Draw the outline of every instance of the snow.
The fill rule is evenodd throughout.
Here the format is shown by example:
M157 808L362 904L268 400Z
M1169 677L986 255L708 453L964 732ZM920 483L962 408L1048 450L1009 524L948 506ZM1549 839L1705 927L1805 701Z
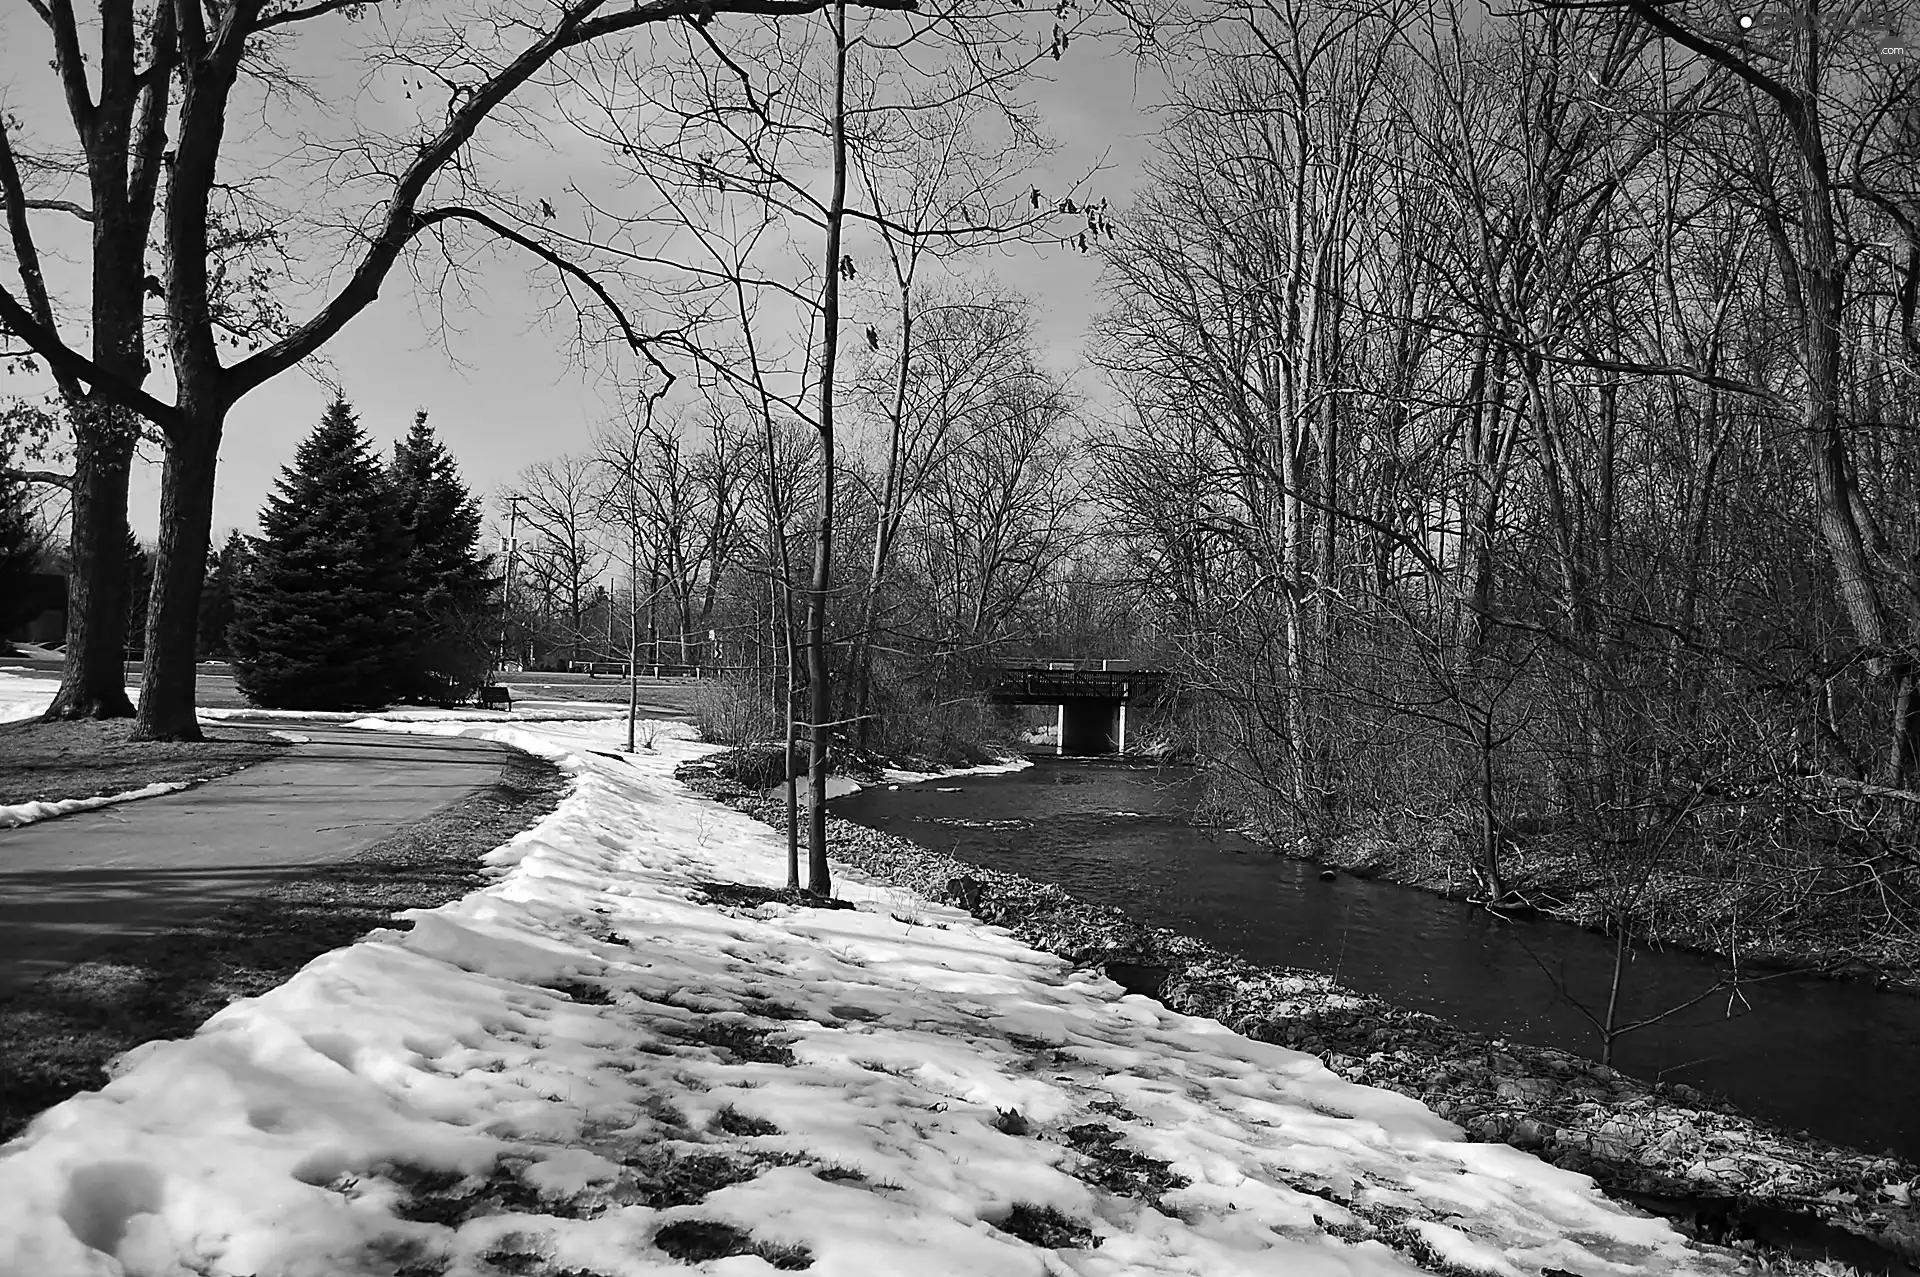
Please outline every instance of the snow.
M0 828L10 828L52 818L174 792L188 787L187 782L157 782L140 788L111 795L53 801L32 801L16 804L0 804Z
M998 774L1021 770L1033 765L1030 759L1016 758L993 763L958 768L943 772L916 772L893 768L882 768L883 782L896 789L900 784L915 783L936 778L948 778L957 776ZM826 783L828 801L858 792L865 787L858 781L842 775L828 775ZM796 801L801 806L811 806L811 777L802 775L796 779ZM771 799L783 799L787 790L784 783L765 790L762 796Z
M826 779L826 793L830 800L860 791L864 786L851 778L839 775L829 775ZM795 778L796 801L801 806L811 806L812 800L811 776L803 775ZM772 799L784 798L787 786L783 783L764 790L763 796Z
M557 811L485 858L498 876L471 895L318 958L276 990L226 1006L188 1040L148 1043L116 1061L109 1086L52 1108L0 1154L0 1262L6 1274L303 1277L420 1271L645 1274L690 1271L653 1244L676 1221L724 1220L763 1244L805 1246L817 1277L1102 1277L1123 1274L1366 1276L1419 1272L1406 1237L1466 1271L1507 1274L1560 1267L1588 1276L1731 1271L1687 1246L1664 1222L1630 1215L1578 1176L1501 1145L1474 1144L1414 1100L1339 1080L1312 1056L1248 1040L1212 1021L1179 1015L943 906L842 873L854 909L720 908L697 891L699 880L780 884L786 852L779 834L679 787L673 765L707 751L679 724L660 724L654 752L619 755L625 724L526 725L379 718L357 725L500 740L550 757L574 778ZM1189 1179L1159 1209L1085 1183L1062 1132L1092 1122ZM1052 1207L1092 1229L1097 1248L1043 1250L994 1227L1018 1203ZM642 1190L669 1160L698 1153L744 1168L675 1199ZM771 1272L764 1260L745 1254L701 1266L716 1275ZM1033 1130L1017 1136L995 1126L1000 1111L1017 1110ZM1364 1220L1394 1222L1371 1241Z
M9 670L0 669L0 723L33 718L43 713L51 703L59 685L57 679L22 675Z
M892 768L883 769L884 781L894 784L916 783L934 779L948 779L961 776L1002 774L1026 769L1034 765L1031 759L1021 757L940 772L916 772Z

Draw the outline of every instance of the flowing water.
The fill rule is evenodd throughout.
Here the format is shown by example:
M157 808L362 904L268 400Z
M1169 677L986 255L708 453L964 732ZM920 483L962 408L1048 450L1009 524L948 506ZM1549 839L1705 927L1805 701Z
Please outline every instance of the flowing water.
M1327 972L1353 987L1484 1033L1598 1056L1599 1037L1567 995L1603 1010L1614 967L1613 942L1599 935L1551 921L1504 922L1479 909L1407 887L1343 876L1323 882L1314 866L1274 856L1245 838L1209 832L1189 823L1196 788L1190 773L1106 760L1043 758L1028 771L868 789L833 802L837 814L977 864L1059 884L1083 899L1121 907L1140 919L1204 939L1258 962ZM1643 1078L1682 1082L1728 1097L1748 1111L1852 1147L1920 1159L1920 998L1792 975L1744 986L1738 998L1724 993L1616 1042L1615 1066ZM1685 1002L1715 983L1720 969L1706 958L1671 952L1637 952L1622 983L1623 1023Z

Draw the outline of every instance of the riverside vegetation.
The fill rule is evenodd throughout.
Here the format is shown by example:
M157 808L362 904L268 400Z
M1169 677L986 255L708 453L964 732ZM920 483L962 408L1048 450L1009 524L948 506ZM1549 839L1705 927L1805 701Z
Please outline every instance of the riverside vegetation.
M1872 1156L1753 1119L1720 1100L1683 1085L1649 1084L1567 1052L1488 1037L1344 988L1320 973L1264 967L1166 929L1143 925L1116 908L1086 904L1054 886L963 863L914 843L828 816L833 857L887 882L959 904L1037 947L1107 975L1184 1013L1210 1017L1249 1037L1313 1053L1342 1078L1413 1096L1462 1127L1469 1139L1507 1143L1570 1170L1591 1174L1608 1193L1667 1216L1700 1242L1746 1249L1776 1271L1831 1272L1834 1260L1868 1272L1903 1273L1920 1262L1920 1217L1911 1198L1920 1188L1920 1167L1897 1158ZM735 754L724 754L681 768L680 779L702 793L775 825L785 821L782 807L735 777Z

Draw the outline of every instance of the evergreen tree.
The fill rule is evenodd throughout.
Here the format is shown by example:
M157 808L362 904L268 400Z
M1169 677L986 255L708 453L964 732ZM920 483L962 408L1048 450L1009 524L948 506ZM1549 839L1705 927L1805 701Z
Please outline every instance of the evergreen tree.
M27 484L0 476L0 650L5 650L5 632L29 619L33 594L30 583L42 545L42 536L34 518Z
M388 480L347 401L338 398L286 468L261 515L262 536L253 543L250 567L236 585L230 643L239 690L257 705L301 709L360 709L388 703L402 678L413 611L406 576L407 551Z
M479 552L482 521L480 510L459 474L455 459L434 434L425 411L420 411L407 437L398 443L389 476L407 550L406 575L418 619L408 653L406 679L400 691L409 699L436 701L462 700L486 679L490 663L489 560Z
M210 551L200 607L198 652L201 659L222 658L230 655L228 632L234 620L234 596L237 583L245 571L248 554L246 539L235 529L219 552Z
M123 554L126 566L126 579L128 583L126 642L130 659L142 659L144 655L147 617L151 597L154 558L129 527L125 535Z

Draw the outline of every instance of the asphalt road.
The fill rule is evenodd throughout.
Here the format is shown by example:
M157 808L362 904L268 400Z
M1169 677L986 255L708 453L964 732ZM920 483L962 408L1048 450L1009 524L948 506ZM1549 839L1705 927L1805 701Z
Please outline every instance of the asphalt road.
M265 883L347 857L498 778L506 749L494 743L467 739L381 733L290 723L285 728L312 739L279 757L182 792L0 831L0 993L10 993L57 968L85 959L119 938L166 932L257 891Z

